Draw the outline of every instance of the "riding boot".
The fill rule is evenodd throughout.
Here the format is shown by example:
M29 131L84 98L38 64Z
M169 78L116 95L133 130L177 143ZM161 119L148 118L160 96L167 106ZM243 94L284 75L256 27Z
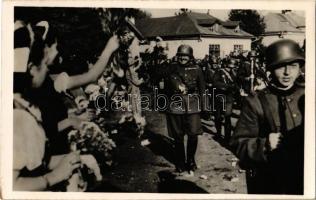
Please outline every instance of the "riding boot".
M222 126L221 119L215 118L215 123L216 133L215 137L217 138L221 138L221 134Z
M180 173L184 171L185 171L185 153L184 142L182 141L177 141L175 144L175 159L176 171Z
M229 143L231 136L232 127L231 122L231 118L232 117L228 116L226 117L225 118L225 134L224 138L225 142Z
M195 160L195 155L197 148L198 140L198 136L196 135L192 136L188 136L187 149L187 165L188 171L194 171L198 168L197 167Z

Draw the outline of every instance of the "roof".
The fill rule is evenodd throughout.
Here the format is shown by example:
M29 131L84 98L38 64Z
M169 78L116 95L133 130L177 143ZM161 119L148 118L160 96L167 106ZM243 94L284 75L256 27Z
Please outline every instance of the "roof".
M288 12L284 14L278 13L268 13L264 18L266 25L265 33L285 32L305 33L304 32L298 28L304 28L305 26L305 18L297 15L292 12Z
M221 24L225 27L233 27L231 28L237 27L240 23L240 21L226 21Z
M284 14L284 15L290 23L294 26L298 28L299 27L305 27L305 18L296 14L292 12L288 12Z
M136 26L145 37L149 38L153 38L157 36L164 38L193 37L197 36L198 37L204 36L205 37L219 37L223 38L227 37L232 38L252 38L252 35L242 30L236 31L235 30L239 23L231 21L225 22L214 17L208 14L192 12L187 12L176 16L159 18L150 18L146 19L136 20ZM211 32L211 28L214 24L218 24L217 28L212 31Z

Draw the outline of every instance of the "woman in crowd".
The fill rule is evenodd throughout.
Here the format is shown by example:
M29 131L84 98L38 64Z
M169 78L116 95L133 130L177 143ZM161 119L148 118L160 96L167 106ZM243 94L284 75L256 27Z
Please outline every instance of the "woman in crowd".
M48 23L40 23L37 25L45 27L44 33L33 32L32 28L24 23L20 20L15 20L15 62L14 85L14 125L14 141L13 186L15 190L44 190L60 182L68 179L72 174L74 170L80 166L80 160L79 152L74 152L58 156L50 156L49 153L44 126L44 120L41 112L36 103L46 100L36 96L36 89L41 88L47 77L50 67L53 63L57 55L57 41L55 36L48 31ZM56 91L60 92L86 84L97 79L104 69L111 55L118 47L118 39L114 35L108 42L99 59L91 70L84 74L70 77L65 73L60 74L54 82L53 87ZM83 159L91 161L89 165L94 169L96 176L100 178L98 167L94 159ZM70 125L65 122L64 126L58 124L59 130ZM44 113L47 115L51 113Z
M50 139L52 146L51 150L53 154L63 154L69 151L67 139L67 134L70 129L78 129L82 121L88 121L92 118L91 114L87 116L68 116L67 109L64 103L63 98L67 90L79 87L87 84L91 82L95 82L104 70L112 53L118 48L119 44L117 36L113 36L108 42L101 54L97 62L92 66L88 72L74 76L70 76L65 72L58 74L54 81L49 75L54 66L54 60L58 58L58 45L56 35L49 26L47 22L44 21L36 24L38 25L34 27L35 38L32 50L30 57L35 57L33 64L40 65L40 61L43 53L43 45L50 45L54 48L50 53L49 57L53 57L52 63L44 72L47 76L45 76L42 84L38 87L30 92L30 94L36 102L42 112L43 122L43 126L49 139ZM47 32L44 40L40 37ZM49 31L45 30L49 28Z
M31 76L35 71L42 75L45 69L50 62L50 60L45 53L42 64L30 69L27 66L31 44L33 43L32 32L30 32L30 26L26 26L22 21L16 21L15 40L15 49L14 92L14 125L14 140L13 163L13 186L14 190L44 190L60 182L68 179L71 175L73 170L80 166L80 158L78 153L74 152L63 156L51 157L47 154L46 147L46 139L45 132L42 126L42 120L41 113L37 106L32 101L28 94L32 87L40 85L42 81L41 76ZM51 48L44 48L47 52L51 52Z

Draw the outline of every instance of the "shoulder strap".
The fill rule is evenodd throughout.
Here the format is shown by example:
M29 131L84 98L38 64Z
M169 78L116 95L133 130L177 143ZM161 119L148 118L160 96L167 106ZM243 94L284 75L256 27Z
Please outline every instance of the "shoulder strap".
M226 76L229 80L231 82L233 82L233 80L230 74L229 75L229 71L228 73L225 69L221 69L222 71Z

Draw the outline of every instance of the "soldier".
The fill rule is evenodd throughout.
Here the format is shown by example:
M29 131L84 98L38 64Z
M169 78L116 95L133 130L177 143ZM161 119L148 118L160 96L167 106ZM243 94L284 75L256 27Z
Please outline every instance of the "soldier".
M259 65L258 59L258 55L256 51L253 50L249 52L248 56L248 60L246 60L242 63L238 69L237 74L238 80L237 80L240 87L240 92L241 96L247 96L255 91L256 88L258 90L265 87L265 81L267 81L267 78L265 73L261 68ZM251 81L253 81L252 83L251 85Z
M212 91L213 85L213 81L214 75L217 70L219 67L219 63L217 58L215 58L217 57L212 55L211 58L210 58L207 66L204 73L205 73L205 78L207 89L209 89L209 91Z
M225 141L228 142L230 138L231 134L232 127L231 122L231 117L233 108L234 98L236 94L237 89L236 78L236 60L231 58L228 63L225 67L217 71L214 76L213 82L216 89L216 94L221 94L225 95L225 99L221 98L215 98L215 125L217 132L217 137L221 137L222 123L222 115L224 115L225 121Z
M169 134L175 141L175 159L176 171L180 173L187 171L193 171L197 169L197 166L195 160L195 154L197 149L198 139L198 135L202 134L202 129L200 117L200 113L203 105L203 99L202 97L205 91L205 84L202 71L200 67L194 64L193 49L188 45L179 45L177 52L177 62L171 64L168 68L169 70L165 71L164 75L166 83L166 92L172 101L174 97L177 97L177 100L181 99L182 103L178 104L173 102L168 106L167 115L167 125ZM186 133L188 137L187 144L187 156L185 156L184 141L184 136Z
M289 40L280 40L270 45L266 51L267 68L271 73L271 80L268 87L264 90L259 92L255 95L246 97L242 109L241 115L230 143L234 152L240 160L240 166L247 169L247 179L248 193L265 194L303 194L303 181L304 133L304 87L295 83L300 74L300 69L305 65L305 60L301 50L296 42Z

